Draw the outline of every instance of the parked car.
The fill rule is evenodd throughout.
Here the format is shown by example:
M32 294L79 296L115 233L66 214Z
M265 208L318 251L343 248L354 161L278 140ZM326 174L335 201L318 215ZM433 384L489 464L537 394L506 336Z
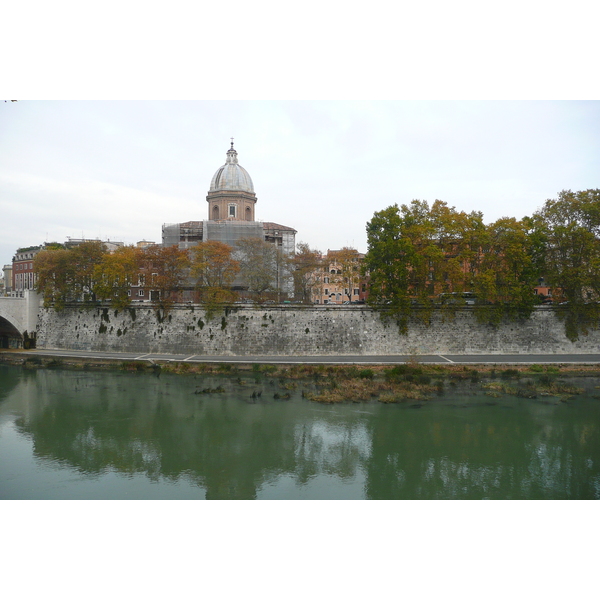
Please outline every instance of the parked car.
M441 304L454 304L475 305L477 302L477 296L472 292L454 292L450 293L443 293L439 295L439 300Z

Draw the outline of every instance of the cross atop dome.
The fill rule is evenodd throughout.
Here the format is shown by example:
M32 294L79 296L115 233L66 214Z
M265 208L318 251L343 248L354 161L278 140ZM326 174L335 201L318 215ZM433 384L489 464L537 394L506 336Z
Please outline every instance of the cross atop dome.
M238 162L237 155L237 151L234 149L233 144L233 140L234 138L232 136L231 141L231 146L226 155L226 164L237 164Z

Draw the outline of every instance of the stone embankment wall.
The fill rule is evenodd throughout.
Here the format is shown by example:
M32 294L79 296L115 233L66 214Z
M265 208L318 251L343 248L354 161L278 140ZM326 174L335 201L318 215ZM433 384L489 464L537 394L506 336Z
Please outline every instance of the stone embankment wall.
M430 327L415 319L410 323L408 335L401 335L393 322L382 322L378 313L365 306L307 307L233 307L209 319L199 306L175 305L167 315L147 304L120 311L99 307L88 309L73 306L58 313L51 309L40 309L37 332L37 347L125 352L203 355L388 355L530 353L595 353L600 351L600 331L593 331L572 343L564 335L564 326L552 309L544 307L536 310L529 320L503 323L497 328L477 323L472 310L468 308L458 309L452 319L444 310L435 313Z

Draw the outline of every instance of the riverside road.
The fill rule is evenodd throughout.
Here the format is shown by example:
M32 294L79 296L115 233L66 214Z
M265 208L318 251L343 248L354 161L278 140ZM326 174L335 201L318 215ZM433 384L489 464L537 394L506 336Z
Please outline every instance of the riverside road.
M261 356L257 355L235 356L213 356L180 354L176 355L170 354L149 353L145 354L51 349L37 349L25 351L12 351L27 356L40 356L94 360L165 362L213 363L276 364L361 364L365 365L400 364L416 361L420 363L439 364L600 364L600 354L506 354L472 355L404 355L372 356L356 355L315 356Z

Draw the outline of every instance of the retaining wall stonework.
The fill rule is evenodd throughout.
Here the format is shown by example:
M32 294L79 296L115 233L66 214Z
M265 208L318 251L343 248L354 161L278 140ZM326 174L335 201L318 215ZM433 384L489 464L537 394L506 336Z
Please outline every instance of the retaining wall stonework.
M435 312L430 327L413 318L407 335L401 335L395 324L382 322L378 313L365 306L306 307L284 306L271 307L232 307L208 320L204 310L197 306L175 305L166 316L153 307L145 304L134 308L118 311L108 308L95 307L90 309L71 307L57 313L52 309L40 309L37 330L37 347L103 351L208 355L343 355L510 354L595 353L600 351L600 331L595 330L571 343L564 334L564 326L551 308L542 307L536 310L530 319L517 322L506 322L497 327L478 324L471 308L458 309L453 319L444 311Z

